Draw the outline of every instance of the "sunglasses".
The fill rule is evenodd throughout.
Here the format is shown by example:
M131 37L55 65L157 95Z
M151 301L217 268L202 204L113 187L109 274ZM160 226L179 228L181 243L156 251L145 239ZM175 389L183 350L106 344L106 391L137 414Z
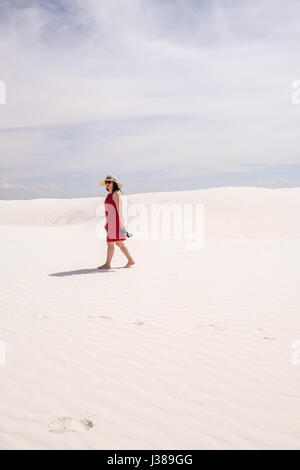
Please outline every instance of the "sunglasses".
M105 180L105 184L109 184L113 182L110 180Z

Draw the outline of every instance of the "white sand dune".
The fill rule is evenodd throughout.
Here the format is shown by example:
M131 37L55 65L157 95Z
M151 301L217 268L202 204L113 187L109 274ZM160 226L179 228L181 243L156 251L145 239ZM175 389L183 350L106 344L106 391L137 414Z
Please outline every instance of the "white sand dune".
M227 188L138 194L127 196L128 207L134 204L191 203L205 204L205 243L201 250L188 250L184 239L176 240L129 239L126 243L137 263L132 269L122 269L127 260L116 246L111 270L101 271L95 268L105 261L106 242L95 235L99 220L96 209L103 204L104 197L66 200L52 199L21 201L0 201L0 230L1 256L0 311L1 319L0 340L6 345L6 363L0 366L0 449L300 449L300 365L292 361L293 343L300 338L300 189ZM135 233L134 217L128 231Z

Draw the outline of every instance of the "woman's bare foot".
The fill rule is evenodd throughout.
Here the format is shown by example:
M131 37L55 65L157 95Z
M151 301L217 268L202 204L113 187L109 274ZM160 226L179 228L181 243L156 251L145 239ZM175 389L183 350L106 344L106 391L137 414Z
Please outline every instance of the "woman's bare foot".
M98 269L102 269L111 268L111 265L106 263L104 264L103 265L98 267Z
M132 260L128 261L128 262L124 267L124 268L128 268L135 264L136 263Z

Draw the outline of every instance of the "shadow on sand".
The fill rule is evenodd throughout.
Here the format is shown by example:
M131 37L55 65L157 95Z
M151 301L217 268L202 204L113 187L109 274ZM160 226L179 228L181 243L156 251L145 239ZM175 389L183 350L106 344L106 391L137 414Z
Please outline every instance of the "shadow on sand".
M124 267L116 267L116 268L100 269L96 268L86 269L82 269L62 272L52 273L48 275L54 277L59 277L75 275L88 274L106 272L114 272L115 270L116 269L121 269Z

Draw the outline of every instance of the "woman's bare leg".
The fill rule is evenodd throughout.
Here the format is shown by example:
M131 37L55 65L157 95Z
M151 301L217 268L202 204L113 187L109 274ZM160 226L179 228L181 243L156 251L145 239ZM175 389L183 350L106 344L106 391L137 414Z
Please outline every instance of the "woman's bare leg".
M111 268L111 262L114 252L114 242L107 242L107 259L105 263L101 266L98 267L98 269Z
M129 252L128 248L126 246L123 241L114 242L116 243L116 244L121 250L125 255L127 257L128 261L127 265L123 267L127 268L131 266L135 263L132 257Z

